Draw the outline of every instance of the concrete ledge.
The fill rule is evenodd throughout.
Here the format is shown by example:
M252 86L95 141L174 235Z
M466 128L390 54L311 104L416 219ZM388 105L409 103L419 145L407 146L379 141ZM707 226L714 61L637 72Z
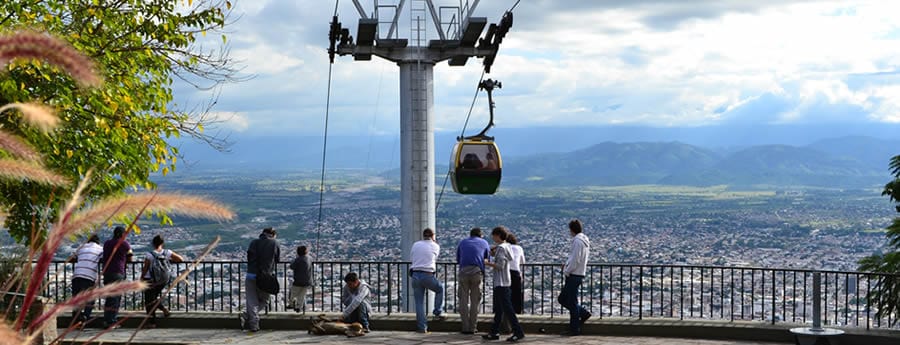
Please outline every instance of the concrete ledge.
M781 323L774 325L762 322L685 320L660 318L646 319L605 318L589 320L583 327L583 333L587 335L610 336L631 336L721 340L735 340L790 343L795 341L789 329L807 325ZM161 328L214 329L239 329L238 313L210 312L180 313L175 311L169 319L159 318L157 324ZM855 328L842 328L846 333L839 338L843 345L900 345L900 330L870 330ZM303 314L278 312L261 315L260 326L265 329L306 331L310 325L310 319L320 314L313 312ZM526 315L520 315L519 319L526 333L542 333L557 334L567 329L568 318ZM371 315L371 329L378 331L415 331L415 315L410 313L397 313L392 315L378 314ZM437 332L460 332L460 318L455 314L449 314L445 322L429 322L429 330ZM137 327L145 315L141 313L125 313L121 317L130 317L122 325L127 328ZM478 330L483 333L489 330L493 315L483 315L479 317ZM58 324L61 328L70 324L69 316L58 318ZM322 313L331 318L338 318L338 313ZM173 345L177 343L159 343L163 345Z

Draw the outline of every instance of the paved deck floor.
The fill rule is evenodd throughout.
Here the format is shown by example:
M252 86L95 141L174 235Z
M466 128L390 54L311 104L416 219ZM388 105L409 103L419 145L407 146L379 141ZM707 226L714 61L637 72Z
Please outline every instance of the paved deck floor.
M374 331L362 337L350 338L343 336L320 336L310 335L303 331L271 331L265 330L255 333L251 333L228 329L217 330L205 329L188 329L159 328L155 329L138 331L134 339L135 344L290 344L370 344L403 345L430 344L438 343L459 345L468 344L507 344L502 336L500 341L488 342L482 340L480 334L472 335L464 335L459 333L439 332L428 334L420 334L412 332L386 331ZM777 343L719 340L703 340L672 338L591 336L565 337L548 334L526 334L526 338L519 343L543 344L630 345L770 345ZM98 339L109 343L125 343L134 333L135 329L119 329L102 334ZM101 330L87 330L80 333L71 333L65 337L72 344L79 344L99 334Z

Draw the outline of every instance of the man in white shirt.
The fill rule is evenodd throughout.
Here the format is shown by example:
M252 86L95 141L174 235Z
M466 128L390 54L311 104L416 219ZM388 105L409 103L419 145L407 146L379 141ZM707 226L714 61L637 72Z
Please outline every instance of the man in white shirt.
M427 313L425 310L425 289L435 292L433 316L434 314L434 321L443 321L447 318L442 314L443 310L444 288L442 283L435 277L436 271L436 261L440 251L440 247L434 240L435 235L433 229L427 228L423 230L423 239L414 243L411 250L410 257L411 261L410 272L412 279L411 285L414 291L415 306L417 323L417 332L422 333L429 333L427 327Z
M559 303L570 311L570 319L569 330L563 333L564 336L574 336L581 335L581 326L593 315L578 303L578 292L586 273L587 266L590 250L590 242L587 236L583 232L583 228L581 222L576 219L569 222L568 226L569 232L572 237L571 249L567 261L564 265L563 272L565 276L565 282L561 292L558 298Z
M74 273L72 283L72 296L75 296L84 291L96 286L96 282L99 276L98 271L100 258L103 253L103 248L100 244L100 239L95 233L89 237L88 241L79 248L67 261L75 263ZM85 304L84 309L77 308L73 310L73 319L82 322L82 326L91 318L91 314L94 306L94 301L92 300Z

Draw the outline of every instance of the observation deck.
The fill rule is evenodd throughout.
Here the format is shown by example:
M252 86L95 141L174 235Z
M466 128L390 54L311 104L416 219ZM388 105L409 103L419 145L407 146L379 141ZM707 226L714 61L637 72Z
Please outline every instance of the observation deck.
M710 340L709 344L754 344L766 342L794 343L789 328L810 326L813 318L813 276L817 271L798 269L673 265L615 264L590 264L581 292L580 301L595 315L585 324L583 337L561 338L557 334L565 329L569 314L555 301L564 282L559 264L527 264L523 266L525 306L521 319L526 332L525 342L547 342L562 341L589 344L706 344L703 339ZM246 272L246 261L201 262L188 277L187 284L179 284L164 296L173 313L171 318L158 320L159 328L137 332L136 343L169 339L171 344L243 343L252 339L268 343L300 343L326 341L322 336L306 335L310 317L322 313L335 318L340 310L340 291L345 273L356 272L372 287L372 332L363 337L348 339L347 343L369 342L373 343L410 344L430 342L481 343L481 337L461 334L456 304L456 263L444 262L438 264L438 277L445 285L445 310L450 319L443 322L429 322L430 335L415 334L415 314L410 312L413 302L402 299L400 283L409 266L408 262L369 262L319 261L314 263L314 282L307 314L297 314L287 308L285 291L271 298L260 324L262 332L250 335L240 332L237 318L244 305L243 278ZM822 326L844 330L840 340L842 344L900 344L900 327L895 316L876 317L876 309L866 303L866 296L883 279L900 277L873 273L837 271L818 271L821 276L820 293ZM129 337L143 318L141 293L127 294L123 301L123 315L132 317L124 323L125 328L102 334L101 339L111 341ZM45 295L57 299L67 298L73 265L55 261L51 266ZM478 330L486 331L491 323L491 280L486 278ZM284 288L290 285L289 262L278 264L277 274ZM85 333L71 332L64 337L86 340L101 332L89 329ZM137 279L141 265L133 263L127 267L127 279ZM57 320L60 333L69 325L69 316L62 316ZM329 336L328 342L342 342L343 336ZM186 269L188 264L175 264L179 271Z

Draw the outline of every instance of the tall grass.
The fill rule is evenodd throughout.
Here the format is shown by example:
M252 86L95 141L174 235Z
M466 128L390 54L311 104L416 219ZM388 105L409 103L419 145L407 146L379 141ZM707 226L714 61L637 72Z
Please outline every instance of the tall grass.
M65 242L120 217L131 217L135 220L146 212L163 212L222 221L233 219L234 215L226 206L201 198L177 194L149 193L113 197L85 204L82 196L91 181L89 171L74 189L69 201L56 217L56 222L47 229L32 229L33 240L44 239L39 247L30 249L24 260L14 261L19 267L6 267L8 280L0 286L4 294L24 286L24 295L18 315L7 315L7 319L16 319L13 325L0 321L0 344L29 344L60 313L67 309L80 307L87 301L144 290L147 286L142 282L120 282L91 289L58 304L36 316L26 326L26 319L34 302L44 289L44 280L56 251ZM98 87L102 81L91 60L60 39L47 34L30 31L17 31L0 35L0 70L5 69L7 64L17 59L38 60L55 65L70 74L80 87ZM41 156L28 142L0 127L0 150L6 152L8 157L0 159L0 178L18 181L26 180L71 189L71 181L46 167ZM34 103L14 103L0 106L0 116L21 115L21 125L35 127L49 135L61 125L52 108L43 104ZM191 267L179 276L175 283L183 281L187 275L218 243L218 238L208 246ZM72 330L75 325L71 325L64 334ZM134 228L133 221L127 228Z

